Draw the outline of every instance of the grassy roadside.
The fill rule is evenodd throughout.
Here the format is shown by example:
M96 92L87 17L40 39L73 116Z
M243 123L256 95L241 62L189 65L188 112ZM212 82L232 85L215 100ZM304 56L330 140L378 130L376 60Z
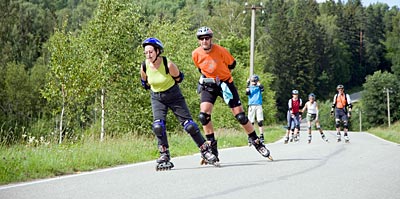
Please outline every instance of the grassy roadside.
M158 157L158 153L154 137L144 137L131 135L122 138L108 139L103 142L87 138L78 143L70 144L43 144L36 146L31 146L22 144L9 147L0 146L0 185L16 182L20 182L69 174L126 164L141 162L150 160L154 160ZM199 152L191 137L182 132L169 135L171 157L194 154ZM224 148L242 146L247 145L247 136L241 131L230 129L219 129L217 133L218 144L219 148ZM266 127L265 143L269 143L278 140L283 136L284 130L279 126Z
M386 126L384 127L380 127L369 129L368 132L386 140L394 142L400 144L400 122L396 122L395 124L392 124L390 128Z

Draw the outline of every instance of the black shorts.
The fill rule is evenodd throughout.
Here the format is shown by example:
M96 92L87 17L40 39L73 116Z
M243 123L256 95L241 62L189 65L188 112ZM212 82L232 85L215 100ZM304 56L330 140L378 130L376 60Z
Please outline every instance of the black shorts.
M222 90L220 86L218 86L214 89L210 90L206 89L202 89L200 94L201 96L200 97L201 103L204 102L208 102L214 104L218 96L222 98L223 100ZM229 83L226 82L226 83L232 94L233 99L230 100L228 104L229 107L232 108L236 107L241 106L241 103L237 89L234 84L233 82Z

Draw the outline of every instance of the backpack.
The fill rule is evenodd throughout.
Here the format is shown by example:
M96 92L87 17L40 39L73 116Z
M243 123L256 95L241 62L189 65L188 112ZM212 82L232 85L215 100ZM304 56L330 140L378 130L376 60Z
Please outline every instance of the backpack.
M169 74L168 62L166 57L164 56L162 56L163 60L163 63L165 68L166 74ZM145 74L146 72L146 61L143 61L141 65L142 65L143 71Z
M349 107L349 103L350 99L349 100L350 96L346 93L342 93L345 95L346 104L345 102L345 109L348 105ZM334 97L333 104L333 106L331 107L335 108L336 106L337 98L339 93L336 93Z

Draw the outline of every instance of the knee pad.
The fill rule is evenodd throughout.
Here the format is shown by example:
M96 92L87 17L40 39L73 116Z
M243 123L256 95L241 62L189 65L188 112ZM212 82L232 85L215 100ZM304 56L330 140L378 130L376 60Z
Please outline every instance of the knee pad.
M343 127L347 129L348 129L348 121L343 121Z
M321 126L316 126L317 130L320 130L321 128Z
M163 120L155 120L153 123L152 129L156 136L160 137L164 135L165 135L166 129L166 122Z
M211 115L204 112L200 112L199 117L199 119L202 125L207 125L211 120Z
M194 135L200 132L200 131L197 124L193 121L192 120L188 120L186 121L181 125L185 128L184 129L188 134L193 135Z
M337 119L335 121L335 127L338 128L340 127L340 121L341 120Z
M261 127L263 126L263 121L258 121L258 126Z
M247 124L248 120L249 121L247 116L246 116L244 112L242 112L240 113L235 116L237 120L238 120L240 124L244 125Z

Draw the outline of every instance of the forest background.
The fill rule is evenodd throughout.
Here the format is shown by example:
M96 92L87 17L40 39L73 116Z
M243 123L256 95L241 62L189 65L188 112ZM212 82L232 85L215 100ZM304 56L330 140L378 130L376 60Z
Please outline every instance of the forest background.
M245 1L235 0L163 0L99 0L1 0L0 8L0 144L11 145L33 139L37 142L58 142L78 140L87 135L99 138L121 136L126 134L151 135L152 114L148 92L140 87L139 67L144 58L141 43L146 37L158 37L165 45L165 54L186 74L181 87L196 122L199 106L199 97L196 91L199 74L191 59L191 52L197 47L196 32L200 26L210 26L214 32L214 42L226 47L235 57L238 64L232 75L246 106L247 102L245 95L246 80L249 76L251 5L260 5L254 1L245 6ZM287 102L293 89L298 89L304 101L310 92L315 93L321 105L321 120L326 127L332 126L332 119L328 119L331 102L337 84L344 84L347 92L362 90L363 98L357 104L354 112L363 114L363 127L367 128L388 123L387 110L387 94L390 94L391 123L400 119L400 8L378 3L366 7L358 0L318 3L314 0L263 0L263 9L256 9L255 56L254 70L266 88L263 98L266 124L275 124L285 120ZM224 116L230 110L221 102L216 105L213 117L217 128L237 128L238 124L233 118ZM172 114L168 114L168 131L181 131L181 127Z

